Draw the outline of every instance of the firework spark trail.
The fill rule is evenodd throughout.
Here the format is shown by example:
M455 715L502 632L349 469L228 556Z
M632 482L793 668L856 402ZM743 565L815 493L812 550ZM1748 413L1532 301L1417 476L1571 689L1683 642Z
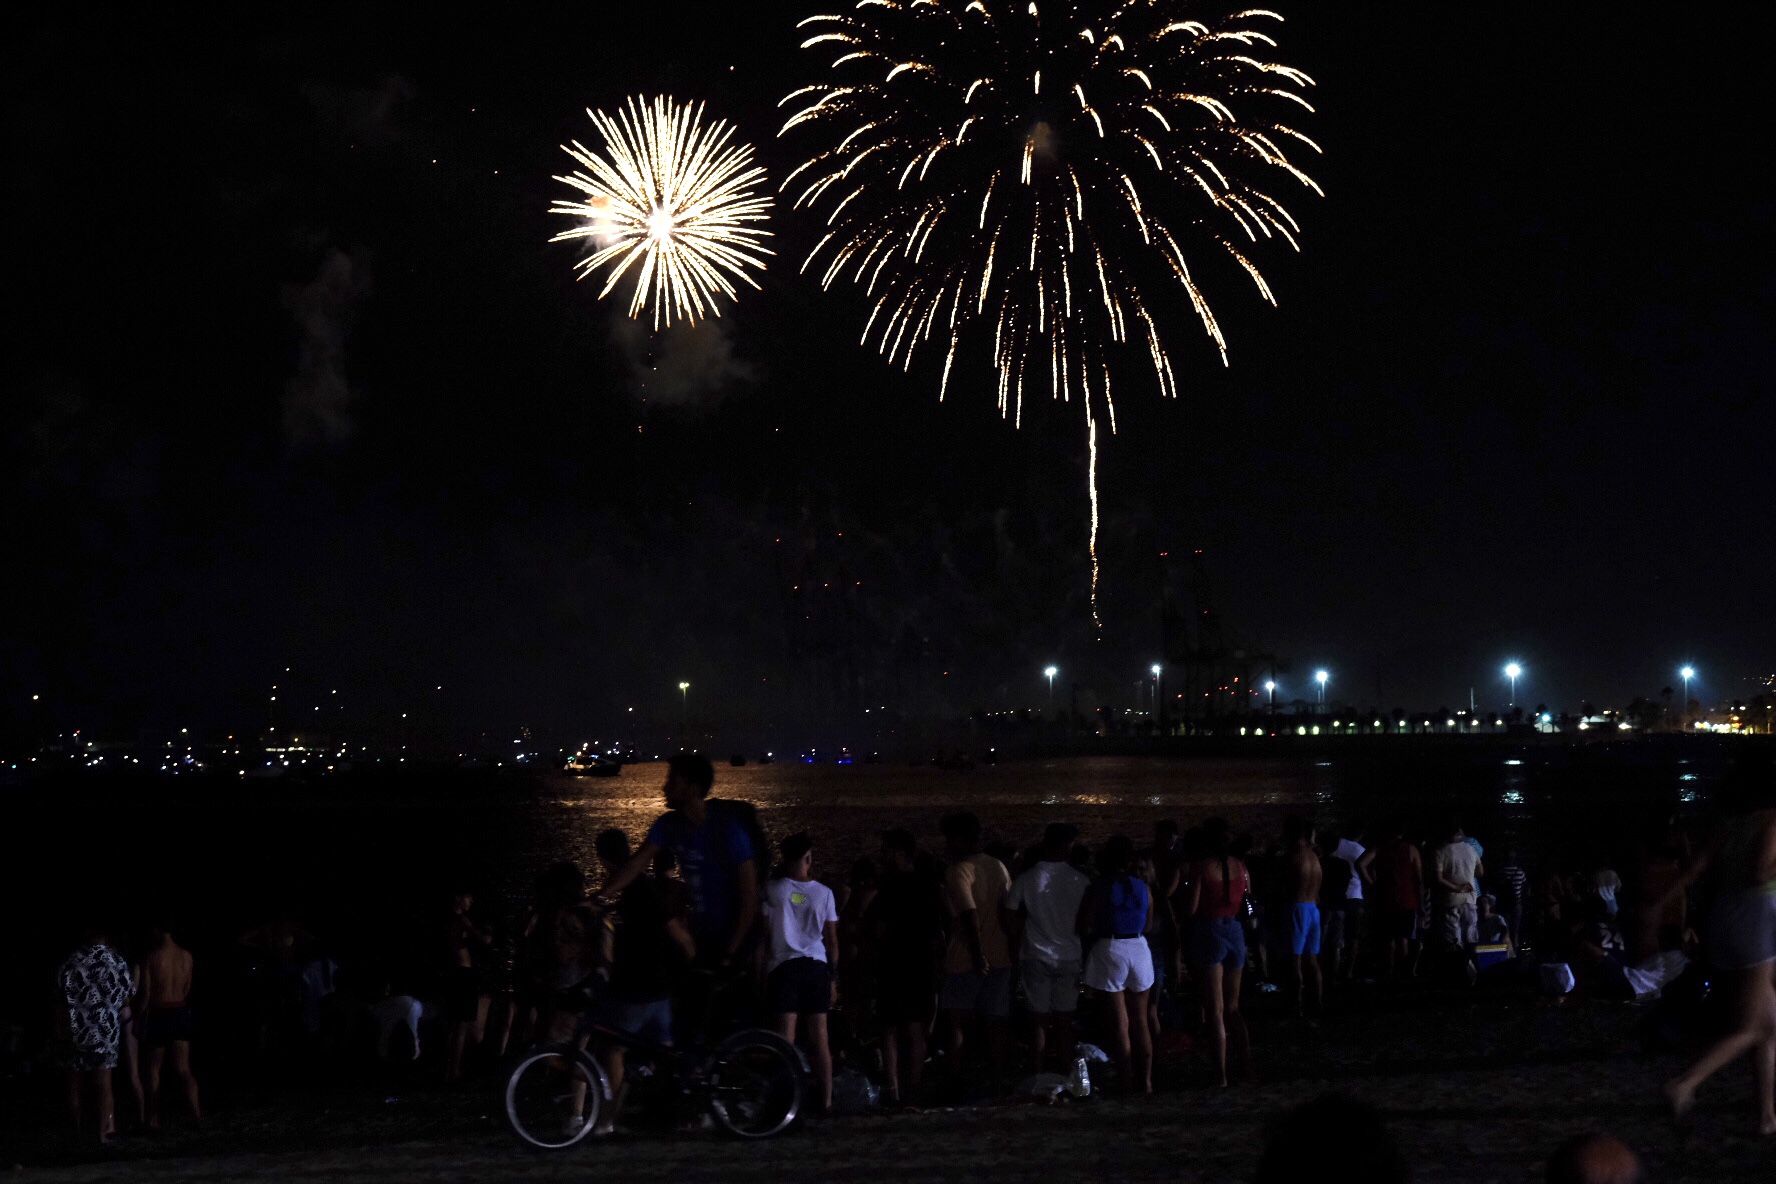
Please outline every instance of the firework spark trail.
M903 368L933 340L944 355L939 397L959 383L974 342L989 342L1000 414L1022 423L1027 368L1055 400L1086 402L1094 621L1097 613L1097 417L1090 400L1099 395L1113 436L1117 414L1109 384L1110 366L1129 348L1146 357L1162 397L1177 397L1178 382L1163 328L1181 293L1225 366L1228 346L1200 282L1216 258L1243 272L1269 304L1275 296L1245 249L1263 240L1298 248L1299 222L1269 188L1273 181L1321 192L1288 153L1319 148L1287 121L1312 107L1302 93L1314 83L1300 71L1269 59L1280 14L1208 0L861 0L851 12L806 18L802 47L829 56L827 77L791 94L781 135L798 128L818 143L779 188L799 207L824 212L823 236L803 264L828 288L844 279L865 289L872 309L862 338Z
M733 142L734 129L724 121L704 122L703 108L666 97L629 98L615 117L587 110L605 145L602 156L576 141L562 148L582 168L556 179L580 191L580 199L552 201L550 212L576 218L580 224L552 236L551 242L590 238L593 249L575 265L581 279L608 267L600 299L609 294L628 271L637 272L628 314L633 318L650 306L656 331L680 317L692 322L705 315L721 315L716 296L737 297L734 279L759 288L748 268L763 269L770 250L762 245L772 199L759 191L765 170L752 164L753 148Z

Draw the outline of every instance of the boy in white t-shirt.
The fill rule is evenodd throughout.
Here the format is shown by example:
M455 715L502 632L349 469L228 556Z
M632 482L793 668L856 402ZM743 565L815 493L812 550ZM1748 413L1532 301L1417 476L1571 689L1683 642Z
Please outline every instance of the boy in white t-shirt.
M1070 1066L1074 1045L1072 1028L1082 970L1082 952L1077 915L1091 880L1065 862L1078 831L1066 823L1051 823L1046 829L1038 860L1015 880L1004 904L1007 911L1017 914L1019 967L1028 1009L1034 1022L1033 1059L1035 1072L1043 1071L1045 1052L1057 1053L1064 1069Z
M767 996L783 1037L794 1042L799 1019L804 1019L810 1059L821 1089L821 1112L830 1110L832 1098L832 1062L828 1037L828 1012L837 999L838 913L832 891L811 877L813 841L806 833L798 833L783 841L779 876L768 884L763 896L763 911L768 937Z

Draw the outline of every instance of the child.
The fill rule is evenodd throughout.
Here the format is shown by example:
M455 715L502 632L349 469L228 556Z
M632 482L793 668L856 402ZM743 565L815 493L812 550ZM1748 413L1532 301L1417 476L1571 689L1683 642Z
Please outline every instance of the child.
M838 922L834 893L811 877L813 842L805 832L784 840L779 871L764 892L763 909L768 935L767 996L772 1011L777 1015L779 1032L793 1043L799 1018L805 1021L809 1053L821 1091L821 1113L831 1109L833 1070L828 1035L828 1013L837 998Z

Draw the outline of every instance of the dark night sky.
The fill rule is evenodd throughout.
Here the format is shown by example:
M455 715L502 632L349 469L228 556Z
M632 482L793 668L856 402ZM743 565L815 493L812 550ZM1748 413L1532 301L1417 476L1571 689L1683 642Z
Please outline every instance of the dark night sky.
M794 49L805 3L574 5L543 16L439 20L435 7L233 8L221 19L162 8L41 8L5 46L7 255L14 294L0 413L8 608L0 622L0 714L18 718L41 691L47 719L102 728L253 721L286 664L297 707L337 685L363 721L413 706L435 723L602 728L633 704L651 721L675 712L680 677L715 722L784 724L817 703L889 702L924 710L1033 704L1047 660L1116 699L1158 653L1156 552L1204 547L1230 628L1306 670L1324 662L1358 703L1498 701L1505 657L1530 666L1522 698L1566 705L1656 692L1685 658L1704 669L1702 693L1741 694L1776 665L1770 220L1761 48L1730 20L1604 19L1568 6L1296 3L1282 53L1319 79L1322 202L1300 201L1305 254L1265 258L1280 311L1230 283L1213 293L1234 353L1226 373L1191 332L1171 333L1186 395L1168 404L1129 381L1103 467L1106 630L1092 642L1085 603L1083 447L1074 418L1038 403L1020 434L998 420L986 380L937 404L935 360L906 377L855 344L864 306L794 274L815 224L780 213L778 265L716 328L651 344L571 277L572 246L546 246L562 140L591 133L582 110L642 89L704 99L740 124L776 177L796 161L776 141L775 101L815 68Z

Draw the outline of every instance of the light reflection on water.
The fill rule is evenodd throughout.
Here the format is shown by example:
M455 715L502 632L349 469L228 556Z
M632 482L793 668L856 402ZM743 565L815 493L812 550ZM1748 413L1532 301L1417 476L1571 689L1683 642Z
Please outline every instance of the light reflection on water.
M1218 813L1240 828L1273 828L1288 811L1325 799L1297 762L1189 761L1103 757L1009 763L961 771L885 764L839 767L794 763L718 767L713 796L750 800L774 839L805 829L815 836L825 874L832 875L859 855L874 854L880 830L907 827L935 851L941 815L961 808L977 812L989 834L1021 846L1036 841L1047 822L1062 820L1076 824L1092 843L1121 831L1144 841L1160 818L1175 818L1186 827ZM626 767L618 778L552 778L536 800L538 832L525 861L527 878L553 859L570 858L592 868L592 839L601 828L617 826L637 841L662 810L663 764L644 764ZM528 878L510 886L522 892Z

